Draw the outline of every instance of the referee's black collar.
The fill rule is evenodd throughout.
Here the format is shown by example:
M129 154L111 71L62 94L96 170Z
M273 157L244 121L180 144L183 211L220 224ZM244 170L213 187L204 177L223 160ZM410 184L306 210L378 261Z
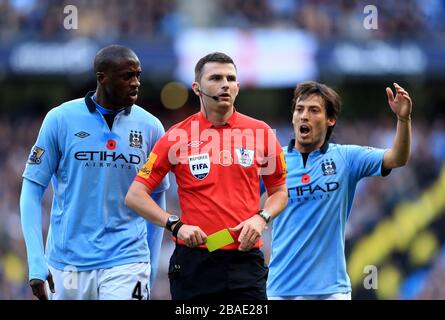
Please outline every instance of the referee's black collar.
M323 144L319 149L322 154L326 153L329 147L329 142L327 141L326 140ZM292 152L293 147L294 149L295 143L295 138L291 139L288 145L287 152L288 150L288 153Z
M95 91L90 91L86 94L85 98L85 102L88 108L88 109L92 114L96 109L96 105L92 99L92 98L95 93ZM126 115L130 114L132 106L128 106L130 107L126 107L124 113Z

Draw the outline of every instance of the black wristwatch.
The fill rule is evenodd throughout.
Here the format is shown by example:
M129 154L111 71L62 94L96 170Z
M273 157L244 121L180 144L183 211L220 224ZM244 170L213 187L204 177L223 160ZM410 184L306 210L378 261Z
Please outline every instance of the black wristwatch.
M171 226L180 221L180 218L176 215L170 215L166 223L166 224L165 228L171 232L173 231Z
M261 216L266 222L267 223L269 223L271 219L271 215L266 211L262 209L263 210L258 211L257 214Z

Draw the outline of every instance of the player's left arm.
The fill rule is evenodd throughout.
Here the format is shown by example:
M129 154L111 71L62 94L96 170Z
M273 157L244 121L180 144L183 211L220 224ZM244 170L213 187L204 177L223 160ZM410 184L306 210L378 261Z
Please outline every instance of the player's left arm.
M159 267L159 261L160 253L164 231L164 228L151 223L147 221L147 239L150 252L150 262L151 266L150 281L150 288L153 288L154 283ZM166 210L166 197L165 192L153 193L152 197L156 204L164 210Z
M410 156L411 136L412 134L411 123L412 101L407 91L396 83L394 83L396 93L395 97L390 87L386 87L386 91L389 105L397 117L397 127L393 145L390 149L385 152L383 160L383 169L390 169L402 166L406 164Z

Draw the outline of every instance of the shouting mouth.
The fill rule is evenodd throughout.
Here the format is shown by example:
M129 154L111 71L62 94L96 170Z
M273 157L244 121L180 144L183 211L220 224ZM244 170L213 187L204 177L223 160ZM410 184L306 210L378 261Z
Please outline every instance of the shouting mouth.
M310 125L309 127L307 124L303 124L301 125L300 126L299 130L300 136L301 138L305 138L308 137L311 131Z

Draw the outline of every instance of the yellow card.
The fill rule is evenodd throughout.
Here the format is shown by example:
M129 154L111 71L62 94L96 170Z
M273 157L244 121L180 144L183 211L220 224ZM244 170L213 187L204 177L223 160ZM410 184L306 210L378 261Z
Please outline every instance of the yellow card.
M228 229L222 229L222 230L207 236L207 240L206 245L209 251L210 252L214 251L225 246L234 242L234 240L231 235Z

